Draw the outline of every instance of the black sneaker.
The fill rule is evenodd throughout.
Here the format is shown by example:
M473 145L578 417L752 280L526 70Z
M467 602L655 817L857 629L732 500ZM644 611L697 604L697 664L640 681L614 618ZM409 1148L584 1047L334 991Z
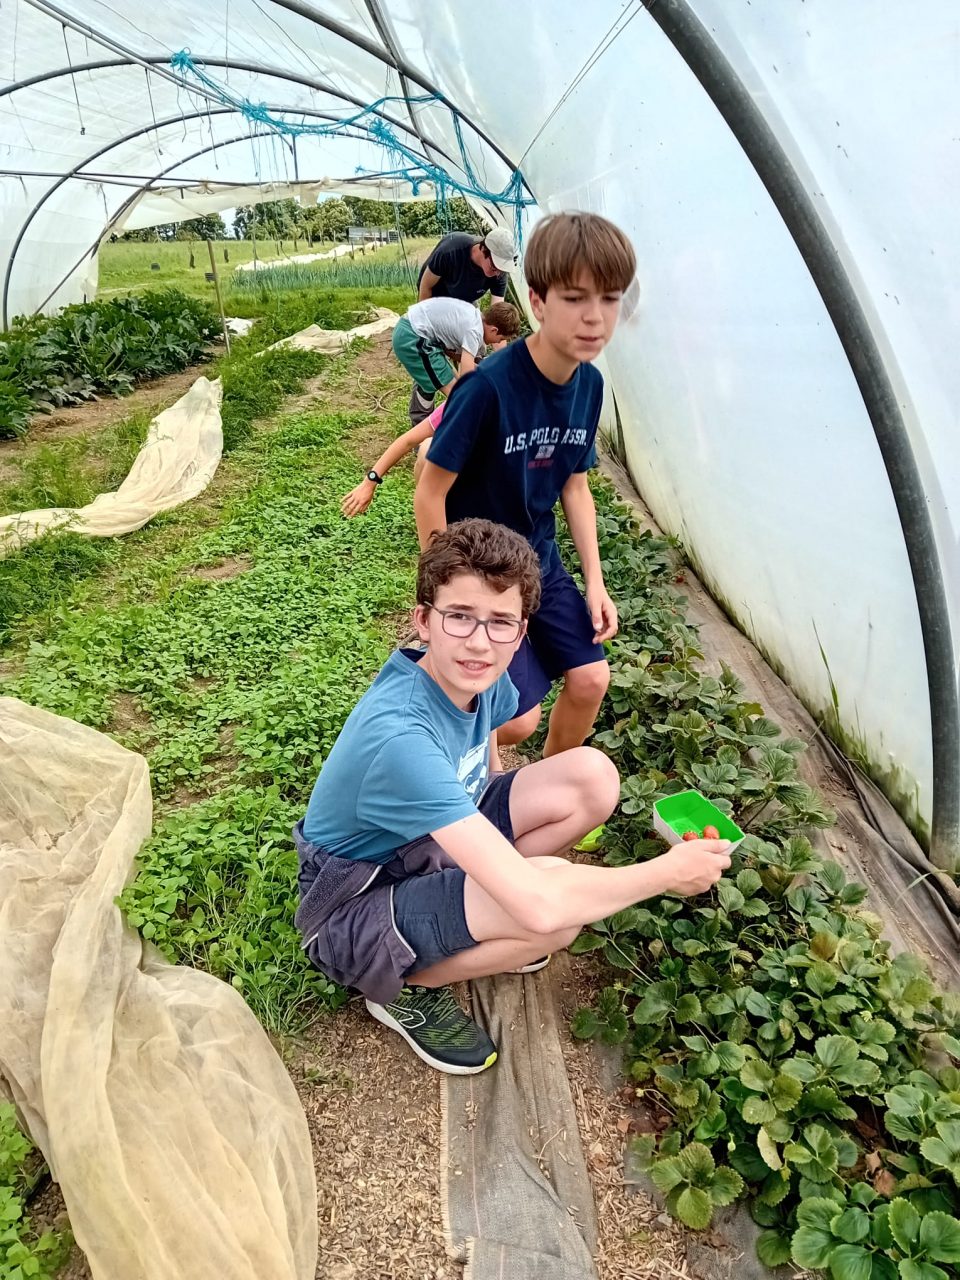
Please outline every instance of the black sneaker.
M451 1074L476 1074L493 1065L497 1057L497 1048L485 1031L461 1010L448 987L428 988L417 986L405 986L394 1000L385 1005L366 1000L366 1008L375 1019L399 1033L419 1057L436 1069Z

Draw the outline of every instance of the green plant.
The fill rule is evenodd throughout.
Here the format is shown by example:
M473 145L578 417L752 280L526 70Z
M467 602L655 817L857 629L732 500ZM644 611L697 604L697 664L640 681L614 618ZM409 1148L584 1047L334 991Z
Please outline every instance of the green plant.
M236 272L232 280L232 290L237 293L252 292L262 296L318 287L376 289L401 286L413 293L416 276L414 267L404 261L379 259L379 254L369 258L361 256L354 260L343 258L313 263L287 263L266 265L259 270Z
M69 1253L72 1241L69 1233L48 1231L37 1234L26 1212L26 1198L40 1166L36 1158L33 1145L17 1124L15 1108L12 1104L3 1102L0 1106L0 1280L52 1280Z
M0 338L0 436L24 434L30 414L91 398L98 390L122 396L138 381L180 369L201 358L217 328L216 314L208 304L173 289L67 307L54 317L17 318L11 330Z
M744 1185L742 1178L729 1167L717 1166L709 1149L701 1143L692 1141L674 1155L666 1155L653 1166L653 1180L658 1189L665 1195L668 1208L686 1225L694 1229L703 1229L710 1225L715 1207L729 1205L741 1194Z
M307 378L318 376L329 358L315 352L293 348L279 348L259 353L247 345L219 361L218 372L223 381L222 427L225 450L231 450L248 437L254 420L268 416L278 409L287 395L301 391Z
M99 572L115 558L115 548L111 542L94 539L67 531L49 535L24 547L15 553L0 557L0 645L8 641L17 625L25 618L42 611L49 615L62 606L86 579Z
M36 406L27 392L18 386L8 378L0 378L0 439L18 438L26 434L31 417L36 410Z
M833 820L822 800L796 773L803 743L783 737L725 667L718 676L704 675L695 631L684 621L672 546L642 533L602 486L598 494L601 552L607 582L627 621L612 648L611 698L593 739L617 761L623 780L621 811L607 825L606 860L620 865L656 854L663 846L650 838L651 808L657 798L690 786L700 790L751 832L735 852L732 867L710 894L686 901L668 897L623 911L583 932L570 950L597 953L618 975L594 1007L577 1013L573 1033L623 1043L630 1077L662 1136L637 1148L673 1211L680 1213L680 1193L688 1225L707 1225L713 1212L707 1179L728 1166L739 1176L762 1234L759 1247L762 1260L831 1267L836 1280L891 1275L920 1278L918 1255L893 1245L861 1243L863 1205L851 1197L868 1158L886 1195L896 1194L923 1214L957 1215L960 1166L960 1072L948 1066L935 1077L923 1070L929 1044L960 1057L958 1000L937 992L922 961L910 955L892 955L878 919L862 909L866 889L849 881L839 864L816 853L806 833ZM810 1261L803 1206L817 1199L832 1201L835 1232ZM929 1232L949 1232L937 1217Z

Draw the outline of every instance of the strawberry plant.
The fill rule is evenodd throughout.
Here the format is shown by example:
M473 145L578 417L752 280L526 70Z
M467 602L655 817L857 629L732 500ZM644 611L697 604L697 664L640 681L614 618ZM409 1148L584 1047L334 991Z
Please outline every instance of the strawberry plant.
M606 828L605 861L621 866L662 852L650 828L656 800L692 787L700 791L749 833L733 854L733 865L711 892L689 900L665 897L622 912L583 931L570 950L600 956L614 975L597 1005L575 1015L573 1034L623 1044L627 1070L651 1131L635 1141L635 1154L676 1215L692 1228L708 1227L716 1207L744 1195L762 1232L757 1251L769 1266L789 1261L829 1271L834 1280L937 1280L952 1273L960 1199L960 1072L951 1064L932 1074L925 1068L931 1047L960 1062L960 1001L938 993L923 963L913 955L892 955L879 919L862 909L865 887L849 881L841 865L816 853L807 833L832 822L830 809L796 771L804 743L783 737L726 666L716 676L703 674L696 633L685 620L669 541L639 532L632 517L600 486L598 523L605 577L625 624L610 647L612 686L593 740L614 759L621 773L623 803Z

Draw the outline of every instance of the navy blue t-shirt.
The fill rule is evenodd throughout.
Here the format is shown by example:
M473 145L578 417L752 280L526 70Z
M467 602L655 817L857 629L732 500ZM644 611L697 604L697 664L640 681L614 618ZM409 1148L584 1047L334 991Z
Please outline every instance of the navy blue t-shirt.
M557 562L554 507L570 475L587 471L596 463L595 441L603 394L602 375L590 364L580 364L569 382L560 386L546 378L536 366L524 341L518 341L484 360L476 370L456 380L428 454L429 462L458 475L446 497L446 516L449 523L469 517L482 517L503 524L526 537L540 557L544 574Z

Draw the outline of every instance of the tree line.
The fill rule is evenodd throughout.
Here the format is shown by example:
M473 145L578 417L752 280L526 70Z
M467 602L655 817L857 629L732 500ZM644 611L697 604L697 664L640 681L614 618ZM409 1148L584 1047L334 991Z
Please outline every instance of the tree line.
M292 199L266 202L236 209L231 233L220 214L214 213L177 223L168 223L125 233L118 238L122 240L147 241L242 239L328 241L345 240L349 226L397 230L409 237L439 236L449 231L459 230L482 234L482 224L464 199L458 198L449 201L443 221L433 201L408 202L400 205L351 196L329 198L312 207L304 207Z

